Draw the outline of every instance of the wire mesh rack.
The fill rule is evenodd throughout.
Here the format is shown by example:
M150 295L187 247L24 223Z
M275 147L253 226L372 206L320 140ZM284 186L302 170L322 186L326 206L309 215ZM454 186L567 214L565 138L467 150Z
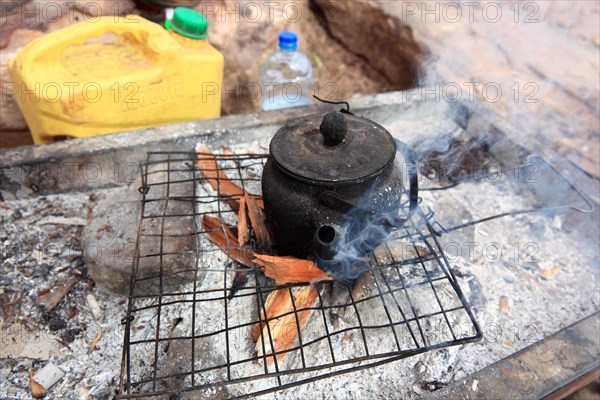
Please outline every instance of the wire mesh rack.
M367 269L354 282L340 281L314 283L317 299L308 307L297 306L307 284L276 285L260 271L241 266L208 240L201 221L205 214L234 225L237 214L227 204L228 200L203 183L195 166L198 154L185 152L152 152L142 167L142 212L138 233L127 315L123 320L125 329L119 398L175 398L185 392L234 398L268 393L317 380L390 362L433 349L476 341L481 338L481 332L438 239L433 211L420 208L406 225L370 256ZM260 195L261 170L267 157L262 155L217 156L218 164L231 180L250 193ZM271 315L266 310L267 295L275 290L289 291L292 307L287 313ZM274 345L273 329L276 323L286 323L284 331L294 343L282 350ZM230 250L244 251L232 242Z

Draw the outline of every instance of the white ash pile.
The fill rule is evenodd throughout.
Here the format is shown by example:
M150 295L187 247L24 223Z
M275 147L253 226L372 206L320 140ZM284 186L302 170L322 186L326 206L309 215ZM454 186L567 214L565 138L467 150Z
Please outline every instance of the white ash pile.
M35 375L42 385L53 385L45 389L47 398L81 399L109 399L113 397L118 379L118 367L121 354L122 334L121 318L125 315L125 299L106 295L98 291L93 281L89 278L82 258L81 233L88 220L92 208L98 200L110 195L110 190L91 194L77 193L3 202L0 229L0 239L2 243L2 263L0 267L0 320L2 344L0 348L0 397L4 399L27 398L30 392L30 386L35 380L29 376L52 367L50 376Z

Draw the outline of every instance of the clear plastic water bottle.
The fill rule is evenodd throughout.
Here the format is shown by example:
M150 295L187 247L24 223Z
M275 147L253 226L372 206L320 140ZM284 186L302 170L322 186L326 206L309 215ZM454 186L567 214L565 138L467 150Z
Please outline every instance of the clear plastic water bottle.
M297 50L298 37L295 33L283 31L279 36L279 50L271 54L263 64L261 70L262 107L263 111L302 106L311 104L311 86L315 83L310 59L303 53Z

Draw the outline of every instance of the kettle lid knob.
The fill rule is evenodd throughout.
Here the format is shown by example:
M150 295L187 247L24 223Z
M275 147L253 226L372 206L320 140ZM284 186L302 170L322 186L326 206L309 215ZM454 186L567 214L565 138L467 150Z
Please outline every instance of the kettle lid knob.
M320 132L324 139L325 146L336 146L340 144L344 141L348 131L348 124L343 113L338 111L332 112L325 115L320 126Z

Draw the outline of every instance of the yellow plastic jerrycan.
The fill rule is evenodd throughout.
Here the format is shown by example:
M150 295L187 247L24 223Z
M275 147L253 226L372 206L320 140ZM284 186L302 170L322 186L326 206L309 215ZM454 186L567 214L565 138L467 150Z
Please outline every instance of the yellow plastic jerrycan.
M81 22L41 37L26 46L7 66L13 82L12 90L31 131L35 144L52 142L57 137L85 137L185 121L219 117L221 108L221 92L224 58L206 39L207 20L204 16L191 9L177 8L167 31L159 25L137 16L120 18L102 17Z

